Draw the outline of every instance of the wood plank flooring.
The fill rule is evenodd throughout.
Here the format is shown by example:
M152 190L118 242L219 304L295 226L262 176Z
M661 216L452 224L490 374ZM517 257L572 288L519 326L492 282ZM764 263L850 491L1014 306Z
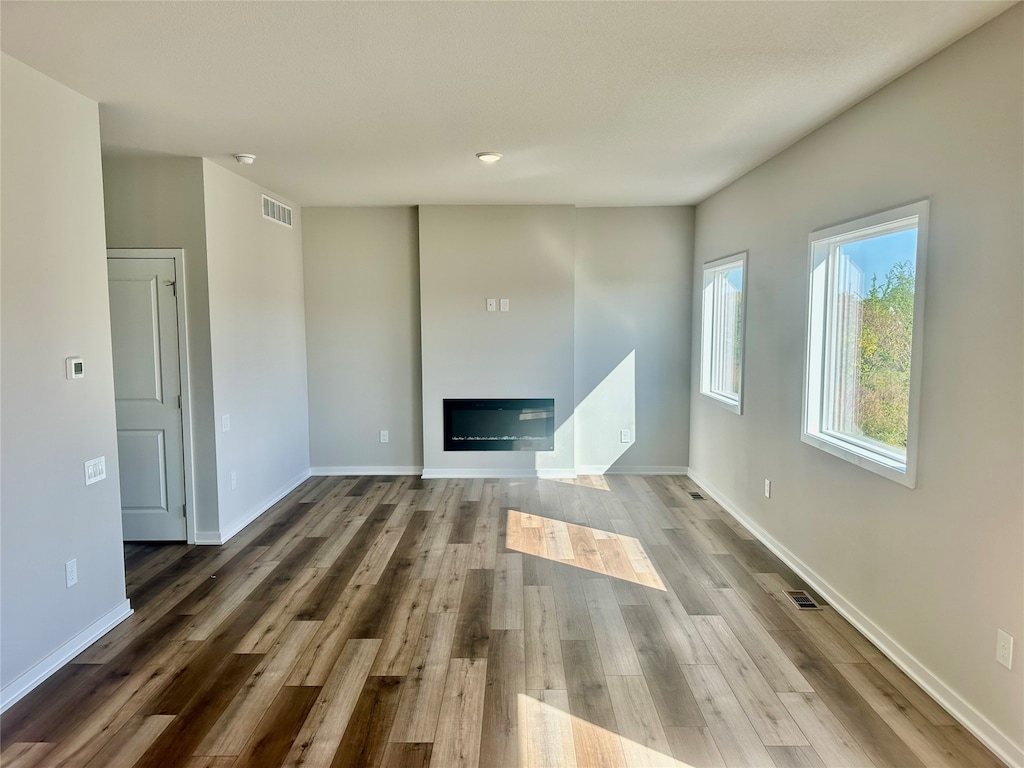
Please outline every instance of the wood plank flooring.
M0 762L3 766L310 767L652 768L658 766L756 768L803 766L993 768L1002 764L833 610L798 613L781 591L809 587L711 500L690 498L697 489L686 477L617 477L552 480L422 480L412 477L311 478L223 547L126 545L128 595L136 612L0 717Z

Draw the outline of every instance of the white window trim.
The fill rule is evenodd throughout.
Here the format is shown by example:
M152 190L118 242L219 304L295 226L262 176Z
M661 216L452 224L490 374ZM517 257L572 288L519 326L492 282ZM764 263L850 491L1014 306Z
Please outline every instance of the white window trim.
M918 447L920 396L924 331L924 314L929 202L924 200L813 232L809 237L809 291L801 441L909 488L915 488ZM870 440L856 441L821 429L821 415L825 401L823 372L825 352L823 300L818 298L826 293L826 270L818 268L831 252L831 245L854 238L846 236L857 234L863 236L864 231L917 216L917 244L915 266L914 325L911 349L911 370L908 423L908 439L905 462L895 452L869 446Z
M702 267L701 306L702 319L701 332L699 391L703 397L737 415L742 415L745 372L745 340L747 324L747 293L748 273L747 268L748 252L744 251L707 262ZM740 339L740 372L738 384L738 397L734 400L720 395L711 390L710 381L710 347L704 344L711 330L712 318L712 309L706 300L706 291L708 287L709 272L713 273L738 265L742 270L742 291L740 303L741 320Z

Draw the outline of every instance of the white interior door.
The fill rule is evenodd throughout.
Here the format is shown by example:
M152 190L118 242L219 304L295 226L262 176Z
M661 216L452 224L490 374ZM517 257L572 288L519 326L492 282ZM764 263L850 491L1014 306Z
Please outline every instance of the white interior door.
M108 269L119 468L124 540L129 541L186 541L179 362L174 259L108 259Z

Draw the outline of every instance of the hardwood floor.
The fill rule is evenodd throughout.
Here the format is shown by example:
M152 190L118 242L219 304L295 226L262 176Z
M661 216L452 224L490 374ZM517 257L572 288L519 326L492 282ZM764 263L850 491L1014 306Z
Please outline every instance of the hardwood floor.
M610 767L701 766L890 766L998 766L1002 764L832 609L798 612L782 591L810 588L710 500L690 498L697 489L687 478L618 476L557 480L421 480L412 477L312 478L223 547L126 545L128 593L136 612L0 718L0 762L5 766L134 766L212 768L235 766L436 766Z

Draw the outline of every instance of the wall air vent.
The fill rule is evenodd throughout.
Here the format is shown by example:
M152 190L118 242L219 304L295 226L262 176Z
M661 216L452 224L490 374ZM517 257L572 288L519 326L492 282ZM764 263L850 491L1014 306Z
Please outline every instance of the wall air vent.
M817 604L815 600L806 592L802 590L788 590L784 592L800 610L821 610L821 606Z
M263 216L292 229L292 208L270 198L262 194Z

